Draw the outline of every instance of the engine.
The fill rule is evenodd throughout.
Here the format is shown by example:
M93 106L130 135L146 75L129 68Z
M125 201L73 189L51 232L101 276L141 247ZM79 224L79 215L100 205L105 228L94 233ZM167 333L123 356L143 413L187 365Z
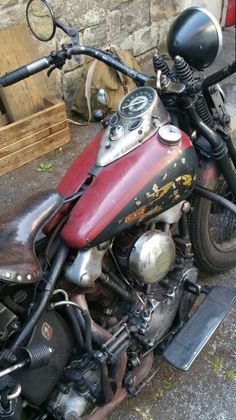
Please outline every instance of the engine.
M134 392L125 368L127 362L127 372L138 369L142 372L142 360L143 354L152 352L153 348L167 338L176 316L184 291L183 280L187 265L183 268L178 250L180 244L173 234L172 226L178 222L184 209L189 209L189 203L181 202L174 207L149 221L138 225L123 232L111 242L104 243L99 246L79 251L73 255L65 270L65 275L59 289L54 291L48 310L42 315L27 344L36 346L44 344L52 349L53 357L43 366L39 364L40 352L29 350L25 352L32 358L31 365L39 367L35 370L30 368L12 373L10 377L14 385L20 384L21 394L25 401L24 413L30 420L36 407L43 407L54 419L78 420L90 415L96 407L104 407L113 397L119 384L126 383L128 392ZM32 295L25 293L23 301L18 298L24 295L18 290L16 297L12 296L12 308L17 308L19 313L10 310L9 299L0 308L6 319L1 339L3 343L11 337L17 325L20 329L21 304L32 300L35 292L32 288ZM81 309L74 312L69 310L68 301ZM21 404L21 399L17 398L14 403ZM21 420L16 416L13 420Z
M132 239L132 233L124 234L119 239L117 245L115 242L115 252L120 263L126 273L128 272L130 276L140 284L152 284L162 280L174 266L176 255L174 242L170 234L156 229L146 231L137 237Z
M175 316L179 302L180 296L182 292L177 288L172 288L176 284L176 277L173 284L171 277L171 272L175 269L176 263L176 246L171 234L169 231L166 232L160 229L164 225L160 225L159 229L154 228L143 232L140 230L134 229L121 235L114 243L114 253L124 274L138 291L144 289L147 293L143 295L145 303L145 311L142 306L137 308L133 308L131 322L136 325L139 331L141 340L147 345L151 347L155 345L166 333ZM167 294L171 288L171 297Z

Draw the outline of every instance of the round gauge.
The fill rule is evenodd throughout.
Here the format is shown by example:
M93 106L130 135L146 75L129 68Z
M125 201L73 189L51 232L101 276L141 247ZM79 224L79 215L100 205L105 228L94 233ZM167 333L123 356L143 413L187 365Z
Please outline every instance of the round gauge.
M125 97L120 104L119 109L120 114L126 117L135 117L147 111L153 104L156 98L156 93L154 89L150 87L142 87L136 89L132 91L126 96Z

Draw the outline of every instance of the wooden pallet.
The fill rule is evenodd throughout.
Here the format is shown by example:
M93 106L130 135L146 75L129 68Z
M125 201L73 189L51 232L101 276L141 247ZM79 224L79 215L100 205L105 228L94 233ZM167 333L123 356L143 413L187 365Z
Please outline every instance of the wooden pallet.
M0 128L0 175L6 174L8 172L36 159L57 148L69 142L69 132L68 121L64 102L58 100L53 98L47 98L44 102L45 109L28 117Z
M14 122L30 116L35 113L43 110L43 101L44 97L52 94L51 89L51 83L48 79L45 72L40 72L40 73L19 82L8 87L0 88L0 95L6 112L10 121ZM36 43L34 43L27 25L24 23L0 31L0 49L2 57L0 61L0 75L2 75L37 59L40 54Z

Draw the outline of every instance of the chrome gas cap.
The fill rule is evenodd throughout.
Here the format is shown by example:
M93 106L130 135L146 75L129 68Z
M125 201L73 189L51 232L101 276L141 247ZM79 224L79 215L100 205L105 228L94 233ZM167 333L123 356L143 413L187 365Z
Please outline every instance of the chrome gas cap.
M179 143L182 137L181 132L179 128L170 124L166 124L159 129L158 134L158 139L162 144L173 146Z

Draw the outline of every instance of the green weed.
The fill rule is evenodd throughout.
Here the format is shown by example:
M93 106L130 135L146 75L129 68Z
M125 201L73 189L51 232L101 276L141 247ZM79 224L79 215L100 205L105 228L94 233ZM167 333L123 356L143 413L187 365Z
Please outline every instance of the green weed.
M52 163L46 163L42 162L37 169L38 172L52 172L53 168L53 167Z

